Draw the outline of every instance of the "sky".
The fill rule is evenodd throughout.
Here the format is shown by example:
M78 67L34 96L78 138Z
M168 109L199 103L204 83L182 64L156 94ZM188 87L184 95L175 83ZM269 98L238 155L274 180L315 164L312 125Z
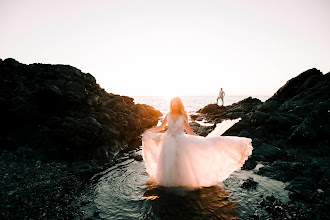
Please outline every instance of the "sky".
M155 96L216 95L222 87L227 95L270 96L290 79L307 70L315 67L325 74L330 71L330 0L324 0L163 0L98 0L92 1L70 0L0 0L0 58L5 59L11 57L22 63L28 64L35 63L68 64L94 76L99 84L108 92L127 96Z

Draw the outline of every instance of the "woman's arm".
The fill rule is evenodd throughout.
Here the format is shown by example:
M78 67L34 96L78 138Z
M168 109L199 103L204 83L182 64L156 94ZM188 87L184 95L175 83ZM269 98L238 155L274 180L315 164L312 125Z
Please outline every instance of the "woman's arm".
M184 121L185 131L186 129L187 134L192 135L199 136L193 132L190 127L189 123L186 121Z
M167 123L167 113L161 125L159 126L153 127L146 130L146 131L153 132L158 132L164 129Z

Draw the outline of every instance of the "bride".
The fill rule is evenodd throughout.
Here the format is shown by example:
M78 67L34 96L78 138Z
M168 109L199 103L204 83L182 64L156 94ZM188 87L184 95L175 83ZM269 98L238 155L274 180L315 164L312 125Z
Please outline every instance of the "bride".
M188 123L188 115L180 98L175 96L170 102L170 112L167 113L161 125L149 129L143 134L142 141L142 151L147 173L154 182L159 185L169 187L185 186L194 187L205 187L215 185L219 182L225 180L234 170L239 170L252 152L251 138L228 136L219 136L241 119L230 120L226 120L216 126L216 128L206 137L196 135L191 129ZM157 133L165 128L168 123L168 130L164 133ZM187 134L183 133L185 128Z

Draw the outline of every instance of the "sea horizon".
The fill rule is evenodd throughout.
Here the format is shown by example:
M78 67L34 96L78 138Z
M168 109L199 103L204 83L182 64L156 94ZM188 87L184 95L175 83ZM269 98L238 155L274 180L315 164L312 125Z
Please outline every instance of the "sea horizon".
M209 104L216 104L217 95L210 95L192 96L187 95L185 96L177 96L181 98L184 105L188 113L191 114L195 112ZM135 104L145 104L149 105L153 107L157 110L164 114L169 111L169 103L172 97L166 96L162 96L131 96L134 100ZM224 99L224 107L240 101L248 97L257 98L264 102L273 95L246 96L248 95L227 95ZM221 105L221 100L219 100L218 104Z

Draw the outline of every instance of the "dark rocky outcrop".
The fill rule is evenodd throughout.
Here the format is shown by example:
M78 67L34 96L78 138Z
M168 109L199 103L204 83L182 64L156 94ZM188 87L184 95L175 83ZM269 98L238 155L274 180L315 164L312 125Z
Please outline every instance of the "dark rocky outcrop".
M233 119L241 116L242 120L224 133L224 135L234 135L252 138L254 150L246 165L242 168L247 169L254 169L256 161L266 164L257 171L258 174L267 176L287 183L286 189L290 190L290 198L295 205L302 204L309 207L306 209L317 211L316 216L320 216L326 219L330 217L328 210L329 204L328 199L330 196L329 192L330 170L329 156L330 150L330 73L323 74L318 70L314 68L306 71L294 78L290 80L283 86L271 97L263 103L256 99L250 97L232 105L223 107L212 104L205 107L199 111L204 119L218 123L225 119ZM271 208L270 212L279 213ZM288 210L296 212L293 208Z
M250 137L251 135L249 134L251 125L250 120L251 113L263 103L258 99L250 97L240 101L229 106L219 106L216 104L210 104L196 112L204 114L207 120L212 122L218 123L226 119L235 119L240 117L243 119L240 121L227 131L226 131L224 135L229 135L246 136ZM245 132L239 135L241 131Z
M314 68L306 71L294 78L290 80L273 95L273 96L263 103L259 100L251 97L229 106L219 106L215 104L211 104L198 111L208 120L218 123L225 119L232 119L240 117L243 119L227 131L224 135L235 135L253 138L254 154L259 155L257 160L275 161L273 160L295 157L290 150L295 149L300 150L304 149L316 155L320 156L330 151L329 143L330 131L330 74L323 74L318 70Z
M97 84L95 79L91 74L82 72L77 68L67 65L34 64L24 65L11 58L0 61L0 115L1 119L0 132L0 147L13 148L21 145L42 148L52 157L56 159L74 159L95 158L99 160L105 160L110 159L120 151L128 147L146 128L156 125L161 114L160 112L147 105L135 104L133 98L108 93Z

